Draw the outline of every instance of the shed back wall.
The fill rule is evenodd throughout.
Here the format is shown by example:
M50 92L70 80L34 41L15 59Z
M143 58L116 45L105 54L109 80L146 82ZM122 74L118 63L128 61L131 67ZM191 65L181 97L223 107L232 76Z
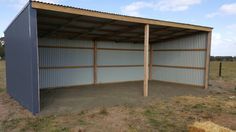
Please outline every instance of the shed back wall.
M153 69L152 78L155 80L171 82L178 83L188 84L193 85L204 86L204 80L205 70L203 69L195 69L190 67L204 68L205 68L205 52L207 51L179 51L184 49L188 50L189 49L204 49L206 48L206 44L207 34L205 33L199 33L194 35L169 41L153 44L153 49L157 51L154 51L153 60ZM190 68L175 68L171 66L189 67ZM172 50L174 49L177 51L170 51L171 49ZM158 51L159 50L166 50L164 51Z
M93 41L72 40L56 39L39 39L39 63L40 67L39 78L40 89L47 88L63 87L79 85L93 84L93 62L94 58L93 49ZM119 82L128 81L143 80L143 66L136 66L139 65L143 65L143 44L121 43L109 42L97 41L97 83L102 83ZM68 47L80 47L87 48L89 49L67 48L54 48L42 47L45 46L55 46L59 47L63 46ZM126 49L142 49L133 51ZM81 67L79 66L87 66L85 67ZM68 68L61 68L66 67Z

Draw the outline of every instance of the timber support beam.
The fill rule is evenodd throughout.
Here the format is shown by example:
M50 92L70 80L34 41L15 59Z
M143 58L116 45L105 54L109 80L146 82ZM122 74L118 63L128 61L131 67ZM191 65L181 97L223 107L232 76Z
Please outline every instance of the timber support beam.
M148 95L148 88L149 72L149 24L147 24L145 25L144 36L144 84L143 91L144 97L147 97Z

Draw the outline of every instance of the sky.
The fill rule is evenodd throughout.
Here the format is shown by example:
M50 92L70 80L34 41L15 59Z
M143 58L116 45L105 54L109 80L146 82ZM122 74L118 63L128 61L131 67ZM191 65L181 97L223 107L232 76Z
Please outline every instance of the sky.
M212 36L212 40L211 55L218 56L236 56L236 0L41 0L41 1L72 6L77 7L108 12L141 17L163 20L185 23L195 24L205 26L209 26L214 28ZM4 36L4 31L10 23L24 6L28 0L0 0L0 37Z

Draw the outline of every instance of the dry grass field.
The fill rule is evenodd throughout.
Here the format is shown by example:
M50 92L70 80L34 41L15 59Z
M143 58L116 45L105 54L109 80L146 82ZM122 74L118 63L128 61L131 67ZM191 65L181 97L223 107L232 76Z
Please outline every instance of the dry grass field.
M68 113L57 115L43 115L35 117L8 96L5 91L4 61L0 61L0 114L0 131L7 132L29 131L44 132L61 132L96 131L118 131L116 132L125 131L131 132L146 131L155 131L172 132L187 131L188 125L189 125L196 121L211 121L217 124L236 130L236 66L236 62L223 62L223 72L222 70L223 77L217 77L217 68L218 62L212 62L211 65L210 75L211 81L207 96L200 97L194 96L179 96L164 100L160 100L154 101L147 105L134 107L130 106L125 106L105 107L85 110L77 113Z
M220 62L218 61L214 61L210 63L210 79L213 80L217 80L222 79L227 82L236 82L236 62L223 62L222 65L222 76L220 79L219 74L219 66Z

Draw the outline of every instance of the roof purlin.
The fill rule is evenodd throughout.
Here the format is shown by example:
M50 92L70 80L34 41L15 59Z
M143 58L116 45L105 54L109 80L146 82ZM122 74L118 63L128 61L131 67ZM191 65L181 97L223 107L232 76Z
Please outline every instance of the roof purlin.
M213 28L209 27L195 25L187 24L172 22L157 20L144 18L127 16L109 13L102 12L89 10L72 7L60 5L58 5L47 3L40 2L36 1L32 1L31 4L32 4L32 8L37 9L54 11L59 12L74 14L78 15L82 15L86 16L102 18L106 19L110 19L114 20L130 22L135 23L147 24L161 26L173 27L186 29L190 29L194 30L211 32Z

